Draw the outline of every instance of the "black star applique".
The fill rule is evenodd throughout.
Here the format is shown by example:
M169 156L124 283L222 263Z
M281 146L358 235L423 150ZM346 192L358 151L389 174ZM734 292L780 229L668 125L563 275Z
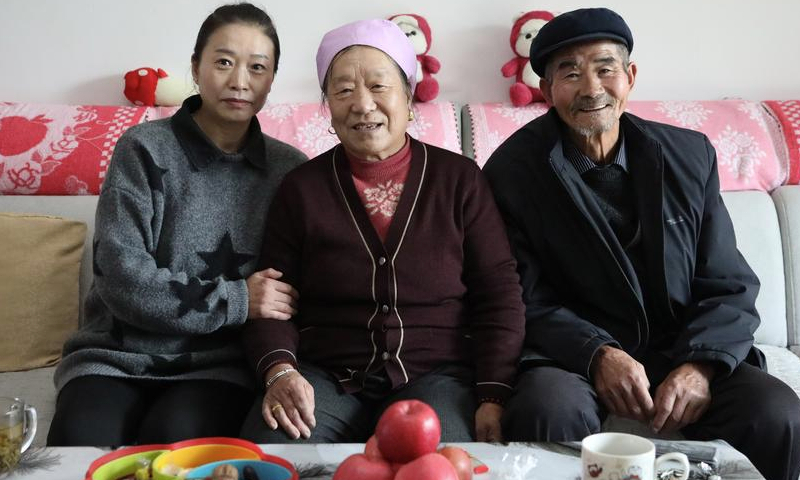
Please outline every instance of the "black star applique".
M180 303L177 316L181 317L191 310L202 312L208 312L210 308L205 298L216 288L214 283L203 284L202 280L197 277L191 277L186 285L177 281L170 281L170 286L174 293L179 297Z
M163 179L164 175L168 172L168 169L163 169L153 162L152 162L148 177L148 184L151 190L161 192L163 195L164 191L164 184Z
M170 359L171 356L157 355L152 357L152 363L148 368L149 371L161 375L173 375L187 372L192 364L191 354L186 353Z
M250 254L235 252L230 234L226 232L219 244L216 251L210 252L197 252L197 254L206 263L207 267L199 276L205 279L213 279L221 275L230 280L237 280L244 277L238 269L256 257Z
M102 271L100 268L98 261L98 248L99 242L96 240L94 240L93 245L93 256L92 260L93 268L93 273L95 277L102 277L103 275Z

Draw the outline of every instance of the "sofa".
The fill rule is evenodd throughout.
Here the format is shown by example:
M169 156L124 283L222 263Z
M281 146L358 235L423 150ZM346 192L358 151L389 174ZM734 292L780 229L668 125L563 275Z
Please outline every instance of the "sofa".
M763 322L755 333L756 344L766 353L769 371L800 393L800 184L800 101L766 101L723 100L717 101L631 101L628 110L643 117L702 131L708 135L717 150L722 194L733 220L739 248L762 281L757 306ZM92 239L97 196L115 144L121 134L132 125L169 116L176 108L21 104L0 102L0 214L11 212L76 220L86 225L82 251L78 253L73 276L66 279L79 299L70 315L60 321L68 326L65 335L83 320L83 301L92 281ZM415 105L416 118L408 132L423 141L466 154L482 166L496 146L518 128L547 110L542 103L519 108L499 103L456 105L447 101ZM269 105L258 115L264 132L294 145L311 157L335 145L337 139L327 131L329 122L326 111L318 103ZM52 377L58 357L58 349L31 369L0 372L0 396L17 396L38 408L39 430L34 444L43 446L54 410L55 396ZM37 339L15 334L21 327L1 324L7 340L24 352L37 347ZM637 425L612 418L605 428L637 431ZM25 257L36 258L43 241L26 246ZM0 287L0 305L5 305L9 294ZM0 322L14 321L13 312L5 312ZM14 288L25 284L27 278L14 278ZM36 269L47 269L47 263L33 262ZM28 289L51 288L37 283ZM15 264L19 257L5 260Z

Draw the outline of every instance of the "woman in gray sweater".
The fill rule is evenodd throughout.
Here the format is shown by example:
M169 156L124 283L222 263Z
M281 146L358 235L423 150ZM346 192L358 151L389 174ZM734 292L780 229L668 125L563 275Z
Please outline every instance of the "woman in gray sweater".
M264 11L247 3L220 7L205 20L199 32L192 60L192 72L200 94L189 98L173 117L132 127L119 139L98 202L94 248L94 282L87 297L85 323L67 342L54 380L59 393L48 445L111 445L172 442L186 438L223 435L235 436L252 399L252 378L242 357L238 331L248 317L286 319L293 313L297 294L274 270L256 271L268 205L283 175L306 158L300 151L262 134L256 115L266 101L278 65L280 46L272 21Z

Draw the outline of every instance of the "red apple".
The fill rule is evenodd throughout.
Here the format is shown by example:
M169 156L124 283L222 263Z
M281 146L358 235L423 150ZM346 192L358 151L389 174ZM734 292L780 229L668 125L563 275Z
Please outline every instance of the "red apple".
M437 453L430 453L420 457L413 461L406 464L399 469L394 480L459 480L458 474L453 466L447 458Z
M385 459L391 462L407 463L426 454L435 452L441 438L441 427L437 414L429 405L417 400L404 400L393 403L385 410L378 421L374 435L377 439L380 451Z
M365 445L364 453L368 458L384 460L384 457L380 451L377 439L373 434L368 440Z
M19 116L12 116L0 118L0 155L5 156L11 156L20 154L29 150L39 144L46 135L48 129L47 124L52 120L45 118L42 114L30 119Z
M468 453L464 450L460 448L451 446L447 446L439 450L438 453L447 458L454 467L458 475L459 480L471 480L473 473L472 461Z
M393 480L394 472L391 467L386 461L377 459L372 459L363 454L353 454L348 457L339 465L334 474L332 480Z
M387 461L386 460L380 451L377 439L373 434L368 440L365 445L364 454L369 458L374 459L378 459L383 461ZM392 462L390 465L394 473L395 473L405 464L396 462Z

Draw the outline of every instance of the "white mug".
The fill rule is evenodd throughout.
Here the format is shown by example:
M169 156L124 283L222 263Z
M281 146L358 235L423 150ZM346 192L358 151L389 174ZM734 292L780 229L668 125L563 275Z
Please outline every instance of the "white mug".
M583 439L581 447L582 473L582 480L654 480L657 469L665 462L672 461L680 463L683 472L679 479L688 480L690 469L689 461L684 453L672 452L655 458L655 445L648 439L634 435L621 433L607 432L588 436Z

